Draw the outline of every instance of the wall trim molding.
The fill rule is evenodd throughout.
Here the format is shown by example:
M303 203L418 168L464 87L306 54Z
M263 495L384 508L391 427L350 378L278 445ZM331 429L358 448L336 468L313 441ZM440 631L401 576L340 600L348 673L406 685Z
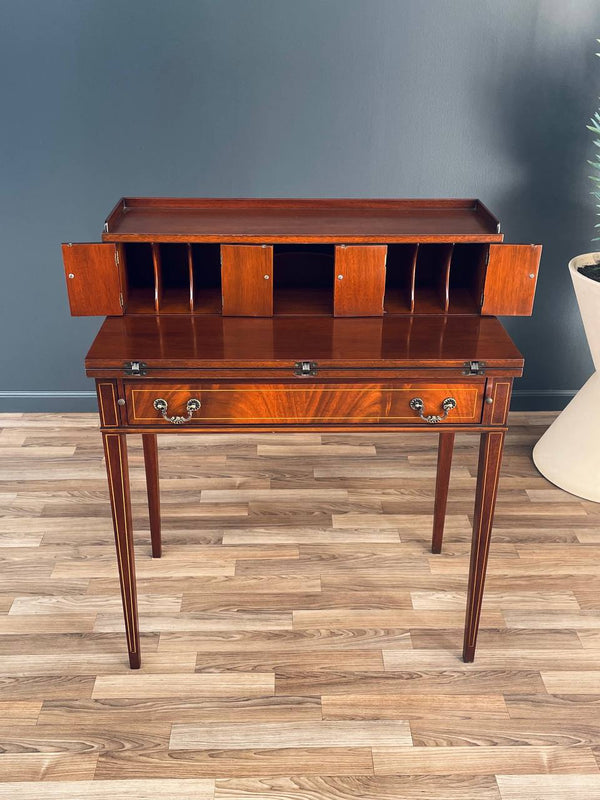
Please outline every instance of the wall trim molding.
M569 397L573 397L579 390L563 389L555 389L525 390L515 389L513 392L513 396L520 396L524 397L537 396L548 397L552 396Z
M96 393L92 391L21 391L17 390L13 391L8 391L0 390L0 398L96 398Z
M97 412L96 391L30 390L0 390L0 413L93 413ZM511 407L512 411L561 411L570 401L578 390L564 389L514 389Z

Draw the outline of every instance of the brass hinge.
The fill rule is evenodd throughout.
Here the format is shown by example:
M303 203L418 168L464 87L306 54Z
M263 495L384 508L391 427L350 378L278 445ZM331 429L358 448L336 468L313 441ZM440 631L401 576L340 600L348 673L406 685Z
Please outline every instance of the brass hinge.
M472 361L465 362L463 372L462 374L467 375L485 375L486 362L475 360L470 360Z
M119 253L118 248L115 248L114 254L114 258L116 266L118 267L119 265Z
M317 362L309 361L297 361L294 366L294 373L296 376L309 377L316 376L318 373L318 366Z
M132 376L143 376L147 374L147 364L143 362L139 361L130 361L124 363L123 367L125 375Z
M121 292L119 292L119 302L121 307L123 308L124 306L124 302L123 293Z
M488 245L485 252L485 261L484 263L486 267L487 267L489 263L490 253L490 246Z

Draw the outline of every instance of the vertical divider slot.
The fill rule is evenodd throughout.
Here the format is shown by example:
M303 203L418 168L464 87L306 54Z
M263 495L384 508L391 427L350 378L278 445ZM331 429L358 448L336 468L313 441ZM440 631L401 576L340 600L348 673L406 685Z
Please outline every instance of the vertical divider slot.
M119 257L123 259L124 295L127 312L131 314L150 313L155 313L154 284L152 245L145 243L126 243L119 249Z
M203 314L220 314L222 309L221 266L221 250L219 244L207 243L193 243L188 245L189 265L191 276L191 294L194 313Z
M160 311L161 297L161 260L160 245L153 243L152 248L153 271L154 277L154 308L157 315Z
M479 312L481 305L481 299L485 277L487 244L456 243L454 247L450 269L449 294L449 314L475 314Z
M190 313L190 281L188 247L187 243L170 243L166 244L155 245L155 273L157 277L156 288L156 294L159 312L164 314L177 313Z
M434 244L424 244L420 246L416 266L414 314L436 314L445 313L447 309L447 300L446 296L448 275L452 250L452 245L447 243Z
M441 267L439 277L439 287L440 299L444 313L448 313L449 305L449 287L451 263L454 245L450 244L445 244L441 250Z
M386 283L384 303L385 312L389 314L405 314L414 312L415 304L415 287L416 267L419 250L419 243L411 243L407 244L388 244L386 268Z
M187 243L187 260L188 270L189 292L189 309L192 314L194 310L195 295L194 288L193 260L192 255L192 248L191 243Z

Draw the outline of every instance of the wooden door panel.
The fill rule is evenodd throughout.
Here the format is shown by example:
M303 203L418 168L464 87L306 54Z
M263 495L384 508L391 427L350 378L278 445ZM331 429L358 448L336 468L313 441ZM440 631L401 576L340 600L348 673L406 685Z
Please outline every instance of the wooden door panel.
M122 315L120 274L117 258L117 245L113 243L70 243L62 245L63 260L71 313L74 316L109 316Z
M222 296L223 301L222 312L224 316L255 316L260 317L273 316L273 247L269 246L221 245Z
M374 245L372 246L335 246L334 316L382 316L385 287L387 245Z
M542 246L540 245L526 244L521 245L491 244L484 286L484 298L481 313L485 315L531 315L532 312Z

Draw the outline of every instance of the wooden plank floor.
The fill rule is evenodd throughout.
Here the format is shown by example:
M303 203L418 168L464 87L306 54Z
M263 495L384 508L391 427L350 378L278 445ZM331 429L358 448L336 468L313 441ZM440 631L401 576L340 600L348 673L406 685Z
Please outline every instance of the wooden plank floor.
M535 471L529 453L553 415L513 414L500 488L478 652L474 665L460 660L478 438L458 435L451 485L444 553L433 557L429 550L436 435L345 434L160 436L165 557L151 560L140 437L129 437L143 652L142 671L128 670L100 438L94 415L0 415L0 797L15 800L74 799L252 800L411 800L599 800L600 786L600 506L556 490Z

